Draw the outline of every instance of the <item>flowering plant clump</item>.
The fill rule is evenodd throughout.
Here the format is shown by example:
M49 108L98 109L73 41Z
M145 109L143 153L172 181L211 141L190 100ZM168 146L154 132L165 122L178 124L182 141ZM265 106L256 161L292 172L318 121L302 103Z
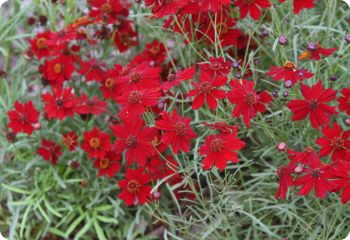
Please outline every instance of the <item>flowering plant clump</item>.
M296 240L303 236L273 226L288 220L277 217L266 223L253 215L261 213L254 207L254 214L245 212L252 202L266 201L282 208L282 203L299 204L303 201L317 201L319 207L326 198L333 204L350 202L350 89L348 85L350 61L349 21L335 22L347 13L315 0L294 1L252 0L150 0L138 1L116 0L89 0L81 5L60 1L48 1L47 10L57 12L45 20L45 16L29 17L27 23L34 34L22 43L23 57L18 58L33 68L25 74L32 77L27 95L13 97L4 114L8 150L12 159L29 155L31 164L24 167L26 161L21 161L24 170L38 168L31 178L38 192L24 190L16 185L3 184L13 199L12 193L27 195L27 200L18 199L17 206L33 201L25 214L32 212L48 222L45 231L27 230L38 236L82 237L93 228L99 239L123 239L124 235L115 235L101 224L127 224L128 217L135 215L140 226L140 211L156 220L162 236L180 236L186 239L195 239L190 232L206 232L199 238L220 239L242 239L252 233L246 232L251 221L259 227L252 239L261 239L294 236ZM46 197L57 188L53 181L68 192L65 198L63 192L54 197L61 200L53 207ZM332 16L322 25L315 25L321 17L307 19L308 14L319 14L325 7ZM216 226L235 221L237 212L237 229ZM24 216L18 236L25 239L25 220ZM66 207L76 212L71 217L63 218ZM52 226L51 217L65 219ZM115 209L104 216L99 211ZM70 185L79 182L81 191ZM264 196L254 197L260 190ZM256 208L268 210L270 206Z

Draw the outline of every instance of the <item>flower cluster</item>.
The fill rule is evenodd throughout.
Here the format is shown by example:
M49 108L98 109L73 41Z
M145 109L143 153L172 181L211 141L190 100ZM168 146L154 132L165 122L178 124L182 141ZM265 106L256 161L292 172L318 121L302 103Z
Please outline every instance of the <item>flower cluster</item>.
M197 51L203 60L180 67L180 58L169 61L171 47L155 39L146 44L143 50L134 55L130 54L140 45L135 19L131 15L132 3L122 0L89 0L89 13L56 32L49 29L39 33L29 41L28 55L35 57L42 83L41 96L42 109L37 109L31 101L14 103L14 109L8 112L8 127L13 135L22 133L30 135L51 128L47 123L56 122L65 126L60 134L61 140L48 136L42 137L36 153L53 165L64 163L64 153L69 152L73 157L83 151L84 157L91 160L99 177L118 178L121 190L119 196L128 206L141 204L159 199L162 185L155 184L160 180L176 188L175 197L184 197L183 190L187 188L183 183L184 176L181 172L181 161L178 156L186 156L186 161L197 161L198 155L204 172L216 167L220 172L226 170L229 162L238 163L240 151L247 146L239 131L239 124L242 117L242 128L249 128L265 114L273 114L273 98L264 85L250 80L253 69L244 59L246 49L258 48L253 42L247 41L250 36L236 26L237 20L232 17L234 11L240 12L240 19L248 16L258 21L271 5L270 0L236 0L233 5L230 0L144 0L146 7L152 11L154 18L163 18L165 22L163 27L183 37L183 44L192 46L194 42L207 46L209 50L227 49L228 54L224 56L217 54L208 58L203 57L203 51ZM300 186L299 195L306 195L314 188L318 197L324 198L328 192L342 192L341 197L344 203L350 199L350 148L349 131L344 131L336 122L331 126L331 117L341 111L350 113L350 89L344 88L336 106L329 103L337 98L337 91L325 87L321 80L312 86L300 82L312 78L315 74L287 60L284 65L272 66L266 75L276 81L283 80L286 88L300 87L302 98L290 100L286 106L292 113L292 121L303 121L309 117L311 126L324 134L316 142L321 148L318 155L311 147L302 152L287 151L291 163L278 170L280 186L277 197L285 197L290 186ZM320 43L310 43L305 51L299 56L300 60L319 60L332 54L337 48L323 48ZM131 57L126 64L102 60L102 54L95 49L112 42L118 55ZM204 118L201 113L220 111L225 112L230 111L227 121ZM299 13L302 8L314 8L314 0L293 0L294 12ZM320 158L330 155L332 160L330 164L321 163ZM88 122L85 128L76 127L81 120ZM245 65L241 72L236 71L244 61ZM184 111L184 106L189 107L192 111ZM231 47L235 48L236 52L229 52Z

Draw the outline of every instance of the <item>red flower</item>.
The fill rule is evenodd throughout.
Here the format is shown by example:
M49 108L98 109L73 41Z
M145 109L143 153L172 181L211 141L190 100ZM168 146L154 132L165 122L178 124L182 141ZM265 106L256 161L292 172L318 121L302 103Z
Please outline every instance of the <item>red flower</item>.
M320 164L318 165L312 165L308 168L304 168L303 172L305 173L305 174L294 181L294 185L297 186L303 186L298 190L298 195L302 196L304 195L308 195L313 188L315 189L316 195L318 197L322 199L326 197L328 192L331 192L336 186L336 184L330 180L331 175L329 171L329 166L327 165Z
M104 158L98 159L94 161L94 165L96 169L99 169L98 177L99 176L107 175L110 178L114 176L116 172L120 170L121 166L120 161L120 155L117 153L112 151L108 151L105 155Z
M237 0L234 5L240 8L240 15L241 19L245 18L249 11L250 16L255 20L258 20L260 17L260 11L259 7L264 9L270 7L271 5L269 1L270 0Z
M311 9L314 8L314 0L293 0L293 4L294 8L293 10L295 14L299 14L300 11L305 8L307 9ZM281 2L285 2L287 0L278 0Z
M59 86L56 87L52 89L53 94L48 93L42 94L42 100L45 104L45 105L44 109L48 117L52 119L55 118L62 120L66 118L66 117L70 117L74 115L75 110L75 106L79 103L79 101L73 93L71 88L70 87L63 89Z
M348 88L343 88L341 92L342 92L343 96L338 98L338 109L341 111L346 112L349 116L350 114L350 89Z
M58 161L58 157L62 155L61 148L60 146L55 143L45 139L43 139L42 142L42 146L37 150L37 154L41 155L44 159L45 160L51 162L51 164L56 165Z
M177 153L181 150L187 153L190 149L190 143L192 139L196 137L195 132L191 129L190 125L191 121L191 118L182 118L178 115L176 111L174 110L171 116L166 112L162 112L162 119L156 122L156 127L164 131L162 136L162 140L165 145L171 145L175 153Z
M128 165L131 165L136 160L139 166L144 166L148 157L154 154L154 148L152 144L156 133L154 128L146 127L144 125L144 121L139 117L131 120L122 119L123 124L116 125L111 127L113 131L114 136L117 138L112 148L121 154L126 149L126 160Z
M208 26L203 25L203 32L208 32L207 35L207 42L210 44L217 41L216 39L219 38L219 41L222 47L230 46L239 44L238 43L238 38L244 34L238 29L233 28L236 24L235 20L234 19L224 16L220 16L220 14L217 18L221 22L216 22L216 23L213 27L213 24L211 24L208 30Z
M181 71L176 71L176 73L175 74L171 74L167 77L167 81L166 81L162 83L162 87L164 91L169 91L172 87L180 85L182 81L192 79L196 71L196 68L194 67L190 67L192 68L187 68Z
M320 60L322 54L324 56L329 56L339 48L324 48L318 43L309 43L308 46L308 50L303 52L298 58L300 60L308 59L313 60Z
M94 81L100 82L104 80L106 74L103 68L104 66L105 68L105 64L103 63L98 62L96 59L90 59L87 61L81 61L80 64L81 64L79 72L80 74L85 75L85 80L88 81L86 82L96 80Z
M146 62L150 63L150 65L155 66L157 66L161 64L166 61L167 53L164 44L156 40L155 40L150 43L146 44L145 47L144 51L142 53L138 54L130 61L130 65L132 66L136 66L142 64Z
M119 0L88 0L88 3L92 6L92 10L89 12L89 16L98 20L100 20L106 23L112 23L116 22L118 16L122 15L123 16L127 16L128 14L128 8L125 6L123 6L121 1Z
M123 200L127 206L136 205L141 205L146 203L147 199L150 195L152 187L146 184L149 184L151 180L151 174L143 174L144 170L141 168L136 170L128 169L126 171L125 179L118 182L118 184L122 190L118 197L118 198Z
M209 108L213 110L214 109L216 109L218 104L217 99L223 99L227 96L224 90L217 89L220 87L225 85L227 80L227 77L223 76L219 76L214 79L207 73L203 72L200 77L199 84L192 82L192 85L197 89L191 90L188 94L187 92L187 96L195 96L192 106L193 109L198 109L203 106L204 102L206 102Z
M59 57L48 61L46 61L42 67L43 74L46 79L52 84L50 85L59 85L63 83L65 81L70 79L75 69L75 66L66 58L62 56Z
M314 75L303 69L298 70L293 62L286 62L283 66L283 67L270 66L270 71L266 73L269 76L273 76L273 79L276 81L283 79L284 79L285 82L289 80L292 81L293 86L297 81L302 80L309 78L310 78Z
M101 85L100 89L105 99L110 99L108 98L116 99L121 94L121 90L117 85L117 76L119 76L119 71L121 71L123 67L120 65L116 64L113 69L107 70L105 77L101 83Z
M311 147L307 147L301 152L296 152L292 150L287 150L288 154L288 158L290 159L293 164L298 163L305 165L317 165L321 164L321 162L317 154L313 148Z
M89 158L93 158L95 157L99 159L103 159L107 153L111 148L110 136L106 133L100 131L98 128L94 127L90 132L85 132L84 135L83 144L82 142L81 148L89 154Z
M43 33L38 33L35 38L30 40L30 44L33 54L37 56L39 60L44 57L46 57L50 56L50 54L51 50L48 42L51 37L52 33L49 31L47 31Z
M188 1L186 0L170 0L172 1L164 0L159 1L157 0L145 0L145 3L147 7L153 6L152 7L152 11L156 17L161 18L167 15L172 15L177 13L181 7L182 7L187 4Z
M146 109L154 106L158 104L159 99L161 95L160 88L158 87L154 87L147 85L148 86L133 87L126 90L122 95L115 100L124 107L120 112L120 116L126 117L127 116L131 118L135 118L142 115L146 110Z
M350 134L350 130L344 131L344 133L342 129L336 122L334 125L333 123L333 128L328 127L322 128L322 132L324 136L323 138L318 138L316 141L317 144L321 146L321 148L319 152L319 156L322 157L327 156L331 154L331 159L334 160L338 160L349 159L350 157L350 139L349 141Z
M138 45L137 44L137 32L135 32L133 27L130 21L125 21L122 26L118 28L119 29L115 32L114 39L114 43L120 52L124 52L128 50L130 47Z
M207 63L201 63L199 64L201 72L201 73L204 72L208 73L211 76L215 76L228 75L231 69L231 63L229 62L225 62L224 58L220 57L221 58L214 58L212 57L208 60L211 62Z
M230 4L231 2L231 0L194 0L190 1L186 1L189 3L187 5L183 7L182 12L185 14L196 14L204 12L206 13L210 11L211 12L217 12L221 10L224 7Z
M241 149L245 146L245 142L244 142L237 138L235 133L231 134L227 134L211 135L206 138L204 144L199 150L201 156L205 156L203 163L203 167L206 171L212 168L214 164L221 172L226 168L228 161L236 163L239 161L237 155L236 151Z
M275 196L277 198L281 198L285 199L289 188L290 187L293 185L294 180L292 176L290 175L294 173L295 166L296 168L295 164L288 164L287 166L283 166L279 167L277 171L277 175L279 180L279 186L278 191Z
M329 106L324 104L332 100L336 97L336 91L329 89L325 89L320 80L317 84L311 87L301 84L301 92L305 100L294 100L290 101L287 105L289 109L293 112L292 120L295 121L305 119L309 114L312 127L318 129L320 126L328 124L330 119L329 115L335 114L337 113L334 107Z
M98 97L94 96L93 99L88 99L84 92L80 98L80 103L76 108L76 112L80 114L86 114L99 115L102 113L106 112L107 103L103 101L101 101Z
M63 144L68 147L70 151L74 151L74 150L77 146L78 144L77 139L78 141L78 137L74 131L71 132L63 134Z
M29 134L30 136L35 129L36 128L32 126L37 123L39 118L39 113L32 103L32 101L29 101L23 104L17 101L14 103L15 110L10 111L7 113L11 122L7 126L12 129L14 133L18 133L23 132Z
M346 204L349 200L350 202L350 161L339 161L333 170L335 174L335 176L339 179L337 179L334 181L336 185L338 185L337 189L338 191L340 190L342 191L341 196L341 200L343 204Z
M218 130L221 132L219 133L226 134L237 133L238 129L237 126L232 126L228 124L225 122L217 122L210 124L211 123L202 122L203 124L213 130Z
M232 113L232 116L235 117L243 116L243 120L246 126L250 126L251 117L252 118L256 117L257 111L262 113L266 111L265 104L272 102L272 97L265 91L257 93L254 89L254 83L247 80L242 80L242 84L238 80L234 80L230 82L232 89L227 96L231 103L236 105Z
M177 162L174 160L172 156L168 156L164 159L159 157L152 158L147 162L146 169L148 170L152 177L152 181L154 181L161 180L166 178L166 182L171 184L173 182L174 178L177 178L178 174L177 172L179 167Z

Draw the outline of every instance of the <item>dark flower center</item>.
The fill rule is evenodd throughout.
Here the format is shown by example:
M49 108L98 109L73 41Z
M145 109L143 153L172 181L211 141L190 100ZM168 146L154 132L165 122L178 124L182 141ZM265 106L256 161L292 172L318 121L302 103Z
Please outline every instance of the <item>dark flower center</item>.
M217 138L213 140L212 141L210 145L211 151L216 152L218 152L222 150L223 146L223 141L219 138Z
M152 56L156 56L158 53L159 55L160 49L161 48L157 45L153 46L152 46L149 51L150 52Z
M139 83L142 78L142 75L141 74L137 72L133 72L132 74L131 72L130 78L130 82L133 83Z
M250 105L255 105L257 102L257 98L256 94L255 94L252 92L248 93L247 92L245 99L246 97L246 102Z
M250 4L254 4L256 0L243 0L244 3L250 5Z
M211 83L209 82L204 82L200 84L199 90L201 94L207 94L211 92L212 88L213 88Z
M295 64L292 62L289 61L287 62L283 65L283 68L286 70L294 70L295 68Z
M60 107L63 106L64 102L62 98L59 98L55 100L56 105Z
M100 161L99 165L101 169L105 169L109 168L110 164L110 159L108 158L104 158L101 160Z
M177 122L174 127L175 129L176 135L179 136L184 136L186 133L186 126L185 124L181 122Z
M130 180L127 185L127 191L133 194L137 193L139 190L139 189L141 186L138 180L132 179L134 180Z
M315 178L319 178L320 177L322 173L320 169L316 168L311 171L311 176Z
M137 138L134 136L131 135L127 137L126 140L126 145L129 147L135 147L137 143Z
M309 102L309 108L312 110L316 110L318 108L319 104L320 103L316 100L312 100L310 101Z
M19 118L22 122L26 122L27 120L27 116L23 114L21 114L20 113Z
M38 39L37 38L36 45L38 49L42 49L47 48L47 39L43 37L42 37Z
M54 68L53 68L55 73L58 74L60 74L62 71L62 65L60 63L56 63L54 66Z
M108 78L107 80L106 78L105 84L106 88L111 89L112 87L113 89L116 84L116 82L114 78Z
M100 8L101 12L106 13L107 14L112 12L112 6L110 4L107 3L103 4Z
M129 96L129 103L133 104L140 103L143 97L143 94L141 92L137 91L134 91L130 93Z
M89 142L90 146L95 149L99 148L100 146L100 139L95 137L96 138L91 138Z
M64 137L63 142L64 145L68 147L72 146L74 143L75 142L73 138L69 136L65 136L67 137Z
M169 80L170 82L175 80L176 78L176 74L170 74L167 78L168 82Z
M338 149L340 149L344 147L344 142L343 138L339 137L334 137L336 138L333 138L331 142L332 142L332 146Z

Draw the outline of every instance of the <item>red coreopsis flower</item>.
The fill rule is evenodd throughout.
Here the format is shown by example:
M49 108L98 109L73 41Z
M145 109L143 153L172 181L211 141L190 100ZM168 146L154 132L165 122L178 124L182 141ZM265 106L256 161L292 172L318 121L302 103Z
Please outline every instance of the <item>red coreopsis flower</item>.
M259 93L254 90L254 82L246 80L242 80L242 84L239 80L232 80L230 83L232 90L228 93L227 97L231 103L236 105L232 113L232 116L235 117L243 116L243 120L246 126L250 126L251 117L252 118L256 117L257 111L262 113L266 111L266 106L264 106L272 101L272 97L265 91L259 92Z
M321 148L319 152L319 156L322 157L327 156L331 154L331 159L334 160L345 160L350 159L350 139L349 141L350 134L350 130L344 131L343 130L336 122L334 125L333 123L333 128L328 127L322 128L322 132L324 136L323 138L318 138L316 141L317 144L321 146Z
M210 124L211 123L202 122L203 124L213 130L218 130L221 132L219 133L226 134L237 133L238 129L238 127L236 126L232 126L228 124L225 122L217 122Z
M42 94L42 100L45 104L44 110L47 115L47 117L51 119L56 118L60 120L73 116L75 112L75 107L79 102L79 101L74 94L72 88L68 87L68 88L63 89L59 86L56 87L52 89L53 94L48 93Z
M284 79L285 83L288 80L292 82L292 86L293 85L298 82L296 81L302 80L313 77L313 74L303 69L297 69L294 63L288 61L281 67L274 66L270 66L270 71L266 73L269 76L273 76L273 79L276 81L283 79Z
M216 42L216 38L218 38L220 43L222 47L237 45L238 41L238 38L243 34L239 29L235 29L236 22L231 18L218 16L217 18L218 18L220 22L217 22L214 27L212 24L211 24L207 34L208 38L207 40L209 44L213 42ZM207 26L203 26L203 32L207 32L206 31L208 27Z
M314 187L316 196L322 199L326 197L328 193L332 191L337 185L330 179L332 175L329 170L329 166L321 163L316 165L311 165L307 168L303 168L303 173L305 174L295 180L294 183L295 186L301 186L298 192L299 196L308 195Z
M258 20L260 17L260 8L264 9L270 7L271 5L269 1L270 0L237 0L234 5L240 8L240 16L242 19L246 17L248 13L249 13L251 17L255 20Z
M334 175L337 179L334 181L337 186L338 184L337 191L342 191L341 196L341 200L343 204L346 204L349 200L350 202L350 161L338 161L333 170L334 174Z
M39 115L39 113L32 103L32 101L29 101L23 104L17 101L16 101L14 105L15 109L7 113L10 120L8 127L12 129L14 133L18 133L23 132L29 134L30 136L35 129L34 124L38 123Z
M120 15L124 16L128 16L128 10L127 6L124 6L120 0L88 0L88 2L92 7L91 11L89 13L89 17L97 19L95 20L100 20L106 23L114 23Z
M166 50L164 44L156 40L155 40L150 43L146 44L145 47L144 51L142 53L138 54L131 60L130 65L132 66L136 66L141 64L145 62L146 62L150 63L148 64L154 66L158 66L163 63L166 59L167 55Z
M116 99L121 94L121 90L120 87L117 86L117 76L119 76L119 71L121 71L123 67L121 65L115 64L113 69L111 69L107 70L106 75L102 82L101 83L100 89L105 99L111 99L109 98Z
M338 98L338 109L343 112L346 112L349 116L350 114L350 89L348 88L343 88L342 91L341 90L343 96L342 96Z
M146 110L146 109L154 106L158 104L159 99L161 95L160 87L154 87L147 85L149 86L132 87L125 91L121 96L116 99L117 102L123 106L123 108L120 112L120 116L127 116L130 118L141 116Z
M70 151L74 151L75 149L78 145L78 137L74 131L71 132L63 134L63 144L67 147L68 147Z
M204 102L206 102L209 108L213 110L214 109L216 109L218 104L217 99L222 99L226 98L226 94L224 90L220 90L219 88L225 85L227 80L227 76L219 76L213 79L208 73L204 72L202 72L200 79L198 84L193 82L192 81L192 85L196 88L195 89L190 91L187 95L188 96L195 96L195 97L192 104L192 108L194 109L198 109L203 106Z
M219 57L221 58L215 58L211 57L209 60L209 63L201 63L199 64L201 72L205 72L209 74L211 76L219 76L224 75L224 76L228 75L231 69L231 63L227 61L226 63L224 59L225 58Z
M196 14L204 12L206 13L210 11L211 12L217 12L221 10L223 8L231 3L231 1L229 0L193 0L191 1L187 1L188 3L183 7L182 12L185 14Z
M292 161L290 162L294 164L297 163L304 165L319 165L321 162L317 154L313 148L311 147L307 147L301 152L296 152L292 150L289 149L287 150L288 156L288 158Z
M294 8L293 10L295 14L299 14L302 9L307 8L305 9L310 9L314 8L314 0L293 0L293 4ZM281 2L285 2L287 0L278 0Z
M295 165L296 164L289 164L286 166L282 166L278 168L277 172L277 176L279 180L279 187L277 192L275 196L276 198L280 198L285 199L289 188L290 187L293 185L294 180L292 176L290 176L294 173Z
M151 174L144 174L144 169L140 168L136 170L128 169L126 171L125 179L118 182L118 184L122 190L118 197L118 198L123 200L127 206L138 205L142 205L146 203L147 199L150 195L152 188L149 184L151 180Z
M291 100L287 105L289 109L293 112L292 120L295 121L304 119L308 116L310 116L311 126L317 129L321 126L328 124L330 119L329 116L337 113L334 107L329 106L324 104L336 98L336 90L329 89L325 89L320 80L317 84L311 87L301 84L301 92L305 100Z
M100 170L99 171L98 176L101 176L106 175L110 178L112 178L115 174L115 173L119 171L121 167L120 160L120 154L117 153L112 151L108 151L105 155L104 158L95 160L94 163L95 168Z
M190 148L190 143L192 139L196 137L195 132L191 129L190 125L191 121L191 118L183 118L179 116L175 110L174 110L171 116L166 112L161 113L162 119L156 122L156 127L164 131L162 138L163 143L167 145L171 145L175 153L178 153L180 150L184 152L189 152Z
M94 158L103 159L108 151L110 151L111 147L110 137L107 133L101 132L98 128L94 127L90 132L85 132L84 135L84 139L81 148L89 154L89 158Z
M155 16L159 18L161 18L168 15L172 15L177 13L181 7L182 7L187 4L188 1L186 0L170 0L172 1L166 0L145 0L145 3L147 7L151 7L152 5L152 11Z
M172 74L171 74L168 76L166 81L162 83L162 87L164 91L169 91L172 87L180 85L182 81L192 79L196 71L196 68L194 67L190 67L192 68L187 68L181 71L176 71L176 73Z
M65 81L70 80L71 77L75 69L75 66L63 56L59 57L48 61L46 61L42 67L43 76L52 84L50 85L59 85L63 83Z
M156 135L156 129L144 126L144 121L139 117L138 117L131 120L127 119L122 119L123 124L116 125L111 127L113 131L114 136L117 138L112 148L119 153L122 153L125 149L126 153L126 160L128 165L132 165L135 160L139 166L144 166L148 157L152 155L155 151L152 142Z
M147 163L146 168L151 175L152 177L152 181L155 181L160 180L166 178L166 182L171 183L173 180L173 178L176 178L178 174L177 172L179 167L177 162L174 160L172 156L168 156L164 159L159 157L151 158Z
M46 57L50 56L50 52L51 52L50 46L48 42L52 35L50 31L47 31L43 33L38 33L35 38L30 40L30 44L33 54L37 56L39 60L44 57Z
M320 43L309 43L307 47L307 50L302 53L298 58L300 60L308 59L313 60L319 60L321 59L321 55L326 56L326 57L329 56L339 49L337 48L323 48Z
M56 165L58 161L58 157L62 155L61 148L61 147L54 142L44 139L42 141L42 146L37 150L37 154L41 155L44 160L51 162L51 164Z
M95 95L92 99L86 98L88 97L84 94L82 94L82 95L80 98L80 104L77 105L75 111L80 114L86 114L99 115L102 113L106 112L107 104L106 102L102 101L97 97Z
M131 21L124 21L122 26L115 32L114 37L114 43L120 52L124 52L131 48L132 46L136 46L137 44L137 33L134 29L133 25L132 25Z
M244 142L237 138L235 133L230 134L225 134L211 135L206 138L204 143L199 150L201 156L205 156L203 163L203 167L206 171L210 169L215 165L221 172L226 168L228 161L235 163L239 161L237 154L237 151L241 149L245 146L245 142Z
M95 81L99 82L103 81L106 75L105 70L104 71L105 64L103 63L98 62L96 59L91 59L88 61L81 61L80 64L81 64L79 72L80 74L85 75L85 80L88 81L86 82L95 80Z

